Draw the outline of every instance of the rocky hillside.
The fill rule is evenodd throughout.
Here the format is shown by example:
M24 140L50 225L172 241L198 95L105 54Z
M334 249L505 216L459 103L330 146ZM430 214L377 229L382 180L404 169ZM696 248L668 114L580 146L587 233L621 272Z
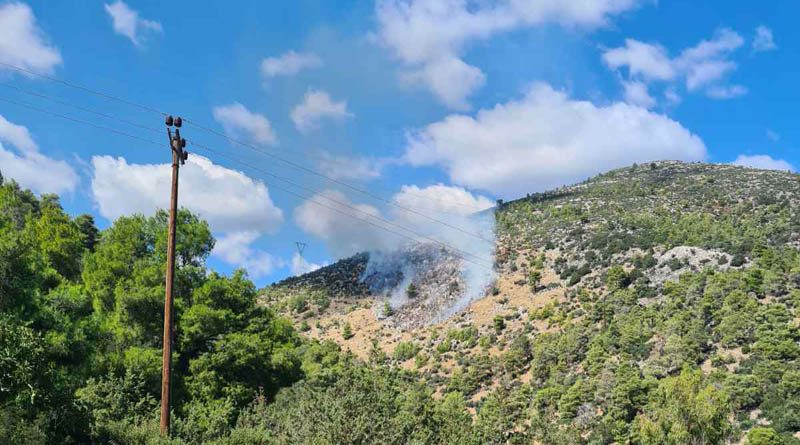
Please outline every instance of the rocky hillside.
M346 259L312 273L275 284L265 291L261 300L295 319L307 336L333 340L363 359L416 371L437 395L458 392L467 396L474 413L491 403L505 411L510 443L603 443L636 441L663 444L674 429L692 429L676 413L697 408L683 417L715 425L713 434L700 443L737 443L750 434L773 434L785 443L800 443L800 230L800 177L791 173L718 165L659 162L611 171L576 185L509 201L496 209L496 279L479 298L455 313L447 311L464 291L458 256L426 245L395 253L395 274L371 275L369 254Z

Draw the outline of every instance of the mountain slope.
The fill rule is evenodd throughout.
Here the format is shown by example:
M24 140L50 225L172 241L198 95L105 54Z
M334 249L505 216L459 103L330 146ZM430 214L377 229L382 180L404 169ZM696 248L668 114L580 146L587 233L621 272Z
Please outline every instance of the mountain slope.
M800 319L797 312L800 305L800 181L795 174L722 165L661 162L610 171L583 183L505 203L497 209L496 281L486 294L453 315L441 306L414 319L407 314L424 312L428 300L443 297L433 294L404 300L404 305L388 308L385 288L377 292L365 278L370 256L361 255L270 287L262 300L296 319L309 336L331 339L365 359L416 370L437 393L462 392L478 413L489 404L501 404L510 437L525 443L532 437L545 443L633 441L661 444L682 428L692 438L692 415L707 423L705 444L737 440L756 425L769 426L790 442L800 430ZM457 284L444 291L447 295L460 292ZM458 282L427 277L427 282ZM404 285L389 292L408 291L403 280Z

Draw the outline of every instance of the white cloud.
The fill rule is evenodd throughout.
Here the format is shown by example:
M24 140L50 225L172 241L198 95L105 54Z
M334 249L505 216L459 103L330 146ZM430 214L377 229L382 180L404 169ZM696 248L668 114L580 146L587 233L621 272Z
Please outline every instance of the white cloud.
M325 190L298 206L294 212L294 219L301 230L322 240L332 255L339 258L366 251L374 252L393 250L412 241L443 243L461 252L472 265L490 265L494 248L493 215L487 214L475 215L476 209L488 209L494 204L488 198L474 195L462 188L439 184L428 187L404 186L392 199L394 205L388 215L384 215L376 208L369 205L354 203L339 191ZM447 212L446 225L424 217L419 214L436 215ZM413 213L400 207L419 209Z
M381 217L380 211L375 207L364 204L358 204L351 201L342 193L334 190L324 190L301 204L294 211L294 219L300 229L324 241L333 255L337 257L342 257L373 249L388 248L396 245L403 239L378 227L386 227L390 230L397 230L376 219Z
M336 155L326 151L322 151L319 155L317 164L317 168L328 176L338 180L354 180L363 181L375 179L380 177L385 161L362 157L356 157Z
M269 145L277 143L277 139L270 122L266 117L260 114L252 112L240 103L234 103L213 108L213 115L216 121L220 123L228 136L236 139L245 138L252 142Z
M299 131L306 132L315 128L319 125L320 120L327 118L335 120L342 120L353 115L347 111L347 106L346 101L334 102L326 91L318 90L308 90L305 94L302 102L296 106L291 112L290 117Z
M486 77L481 70L464 62L460 59L455 57L441 57L443 58L428 63L417 69L409 70L400 77L405 83L426 85L437 98L448 107L459 110L465 110L470 108L467 98L472 92L478 90L484 85Z
M31 136L29 131L26 127L12 123L0 114L0 141L9 143L23 152L29 153L37 151L38 147Z
M668 106L675 106L679 104L682 100L682 98L674 87L667 87L664 92L664 97Z
M788 162L782 159L775 159L768 155L739 155L731 164L736 165L759 169L774 170L795 171L794 166Z
M282 211L273 204L268 188L261 182L252 179L241 172L222 167L199 155L191 154L180 174L181 189L187 191L180 195L180 206L188 208L208 221L213 231L230 232L253 231L264 233L275 232L283 220ZM94 175L92 182L92 191L101 215L109 220L135 213L152 214L157 208L168 208L171 168L169 164L129 164L125 159L108 156L93 156Z
M321 239L334 257L341 257L364 251L372 252L369 268L381 267L381 258L386 258L383 254L413 243L409 239L392 232L403 232L418 242L442 244L447 246L462 258L461 273L467 284L464 296L465 301L482 296L494 276L492 267L495 247L494 216L492 212L473 213L475 208L488 208L493 204L488 198L474 195L462 188L439 184L428 187L405 186L391 199L394 204L387 216L382 216L378 209L368 205L352 203L342 193L328 190L317 195L314 199L325 198L336 200L339 204L326 202L326 207L320 206L309 200L295 209L295 221L302 230ZM360 209L364 213L390 221L393 225L381 222L370 225L351 216L357 213L341 203ZM445 225L420 216L417 212L409 212L399 207L416 208L428 215L448 211ZM387 232L379 227L387 227Z
M317 68L322 66L322 60L314 54L304 53L298 53L294 51L289 51L280 56L264 58L261 63L261 72L264 77L286 76L293 75L303 70Z
M423 214L436 213L445 213L449 215L461 216L465 217L489 208L495 205L494 201L484 196L476 195L461 187L438 184L422 188L415 185L403 185L400 191L392 197L392 202L398 205L393 211L396 216L401 214L404 220L412 219L425 223L429 220L414 213L403 210L403 208L418 210Z
M265 251L253 247L253 243L260 237L260 233L253 231L246 231L242 232L235 232L223 235L217 239L212 254L229 264L245 268L252 277L257 278L268 275L276 269L285 266L285 261L278 257L276 257Z
M146 39L153 34L162 32L162 27L159 22L139 17L139 13L131 8L121 0L117 0L116 2L104 5L105 10L112 20L113 29L118 34L127 37L136 47L142 47Z
M708 89L706 93L709 97L722 100L725 99L730 99L740 97L747 94L748 91L746 87L739 85L732 85L730 86L714 86Z
M414 166L435 165L442 167L454 182L471 188L487 190L500 196L514 197L574 182L609 169L634 163L660 159L701 160L706 159L706 150L702 140L675 121L637 106L621 103L599 106L587 101L574 100L544 84L535 84L522 99L479 111L476 116L452 115L408 135L405 159Z
M732 53L744 44L744 39L737 33L729 29L725 28L715 33L712 39L702 41L695 46L684 50L674 62L676 67L686 75L686 86L689 91L694 91L702 87L711 85L719 81L726 75L737 67L736 63L729 59Z
M632 39L626 39L625 46L608 50L602 56L605 63L612 69L618 69L622 67L627 67L631 77L641 76L646 79L671 80L676 76L676 72L665 48L659 45L642 42Z
M46 36L36 24L36 19L30 7L23 3L12 2L0 5L0 62L20 67L35 72L49 73L53 72L55 66L61 64L62 60L59 50L48 43ZM0 65L0 70L7 68Z
M773 33L771 29L767 27L762 25L757 27L755 32L755 36L753 40L752 45L753 51L758 52L762 52L776 50L777 46L774 41Z
M546 0L531 1L503 0L492 2L469 2L465 0L381 0L375 3L378 26L377 39L410 69L402 79L416 81L426 86L444 104L451 108L464 109L468 107L467 98L484 84L485 76L479 68L466 64L461 58L466 46L473 41L488 39L497 34L546 23L555 23L565 26L597 27L606 24L609 17L633 8L640 4L639 0L556 1Z
M214 164L208 159L193 153L180 173L180 206L187 208L207 221L215 234L220 235L219 242L213 253L229 263L248 268L251 274L257 276L280 264L278 259L250 246L260 235L276 232L283 221L283 212L273 203L266 185L247 176L243 173ZM125 159L108 156L93 156L92 163L94 170L91 187L93 198L101 215L111 221L121 216L137 213L148 215L154 213L156 209L168 207L171 169L170 164L129 164Z
M73 168L66 162L50 158L40 153L37 145L26 127L11 123L0 114L0 171L4 176L16 180L23 188L28 188L38 193L57 193L72 192L79 183L79 177ZM17 149L12 151L5 148L3 142L12 146Z
M640 106L649 109L655 107L656 101L649 93L647 84L640 81L623 81L624 93L625 101L630 104Z
M641 42L633 39L627 39L623 47L606 50L603 55L603 60L609 68L617 70L627 67L627 80L623 80L627 98L631 92L642 99L641 85L636 85L637 91L630 91L631 82L648 83L658 81L671 83L679 79L683 79L687 90L691 92L702 90L710 97L716 99L728 99L746 94L747 89L740 85L722 85L721 83L726 76L737 68L737 64L731 59L733 53L744 44L744 40L738 33L724 27L715 33L712 39L703 40L696 45L682 51L678 57L671 58L665 48L657 44ZM678 97L671 85L666 91L668 101L672 104L677 103L671 99ZM647 100L638 104L647 104Z

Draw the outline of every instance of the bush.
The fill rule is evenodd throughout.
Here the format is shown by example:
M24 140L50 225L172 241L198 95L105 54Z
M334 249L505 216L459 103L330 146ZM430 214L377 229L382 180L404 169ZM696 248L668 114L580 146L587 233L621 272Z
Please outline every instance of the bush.
M347 322L343 325L342 332L342 337L346 340L350 339L350 338L354 337L351 326L349 322Z
M748 432L747 437L746 445L784 445L785 441L780 436L774 429L766 427L756 427Z
M494 329L498 334L502 332L505 328L505 321L503 317L499 315L496 315L493 320L493 325Z
M398 361L404 361L408 360L412 358L416 355L419 350L419 348L411 342L399 342L396 346L393 352L393 358Z
M410 299L416 299L419 295L419 293L417 287L412 283L410 283L407 288L406 291L406 296Z

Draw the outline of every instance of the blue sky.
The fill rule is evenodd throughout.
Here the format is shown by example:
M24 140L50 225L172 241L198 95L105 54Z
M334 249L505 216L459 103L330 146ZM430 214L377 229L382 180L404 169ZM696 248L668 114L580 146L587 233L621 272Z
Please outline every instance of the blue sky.
M798 31L792 22L800 10L793 2L596 0L579 4L537 0L514 2L394 0L339 2L304 1L286 2L100 2L0 2L0 58L0 62L66 80L190 119L248 145L244 146L190 125L183 129L191 152L207 157L184 167L180 201L210 220L219 241L210 265L225 272L244 265L260 285L363 249L386 247L394 236L374 225L394 224L450 242L453 229L444 225L503 199L577 181L611 168L661 158L742 163L756 167L792 169L799 161L793 150L800 136L791 119L800 94L793 81L798 68ZM59 192L65 208L73 214L92 213L102 227L121 214L151 211L166 202L169 154L161 116L0 65L0 96L156 140L156 146L0 101L0 172L39 192ZM47 100L54 98L154 128L152 133ZM293 263L295 241L307 242L306 264ZM195 141L237 161L190 146ZM373 225L352 217L355 206ZM296 165L279 162L264 152L276 155Z

